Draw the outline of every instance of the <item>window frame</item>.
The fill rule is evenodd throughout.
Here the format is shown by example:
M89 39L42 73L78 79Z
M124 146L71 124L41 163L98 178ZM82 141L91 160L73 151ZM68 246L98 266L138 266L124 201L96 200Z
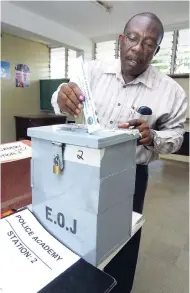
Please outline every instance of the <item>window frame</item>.
M65 68L65 76L59 77L62 78L69 78L68 74L69 72L69 50L76 51L76 55L77 57L82 54L83 54L83 51L71 48L64 46L59 46L61 47L49 48L49 76L51 80L52 78L51 72L52 74L51 65L51 60L52 54L51 56L52 49L59 49L63 48L65 52L64 56L65 58L64 66Z
M190 29L188 28L184 28L182 29L166 31L166 33L172 33L173 31L173 35L171 47L171 61L169 71L168 73L165 73L170 76L184 77L188 77L190 73L190 72L176 73L175 71L177 64L176 65L177 59L177 57L178 43L180 31L187 30L189 30L189 34L190 33ZM113 59L118 59L119 57L119 38L117 37L114 39L110 39L106 41L95 42L94 47L94 60L98 60L96 58L96 52L97 44L109 41L115 41L115 47L114 51L115 53L113 57L115 58Z

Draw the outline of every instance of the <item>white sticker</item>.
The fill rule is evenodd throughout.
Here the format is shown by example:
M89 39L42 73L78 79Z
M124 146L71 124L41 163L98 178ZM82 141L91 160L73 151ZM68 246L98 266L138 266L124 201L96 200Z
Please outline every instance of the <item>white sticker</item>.
M0 145L0 161L1 163L6 162L18 160L26 158L30 158L32 153L31 148L31 147L21 142L15 142L13 143L9 143Z
M59 275L70 267L80 259L79 257L58 241L50 234L45 230L30 211L26 209L0 220L0 257L1 261L0 272L0 292L4 292L8 293L13 292L26 293L35 293L44 287Z
M64 160L82 164L89 165L93 166L100 167L101 161L104 155L105 149L96 149L83 147L70 145L66 145L66 147L64 153Z

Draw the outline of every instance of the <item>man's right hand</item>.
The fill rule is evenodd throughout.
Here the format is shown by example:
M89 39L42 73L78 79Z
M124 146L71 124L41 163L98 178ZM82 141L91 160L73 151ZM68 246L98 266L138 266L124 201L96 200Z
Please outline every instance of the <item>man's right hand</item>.
M64 111L77 118L81 111L81 110L83 107L82 101L84 100L84 95L81 91L77 84L72 82L69 82L69 83L62 85L58 93L57 103L61 111Z

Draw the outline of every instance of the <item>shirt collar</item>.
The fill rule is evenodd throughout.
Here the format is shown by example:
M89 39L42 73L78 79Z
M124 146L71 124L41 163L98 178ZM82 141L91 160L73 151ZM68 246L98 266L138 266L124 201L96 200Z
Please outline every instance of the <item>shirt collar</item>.
M152 66L150 64L149 67L140 75L128 84L136 84L141 83L148 87L152 89L154 84L155 76L155 71L154 71ZM106 74L115 74L117 78L121 78L122 77L121 72L121 64L120 59L116 59L112 64L113 65L108 65L104 72Z

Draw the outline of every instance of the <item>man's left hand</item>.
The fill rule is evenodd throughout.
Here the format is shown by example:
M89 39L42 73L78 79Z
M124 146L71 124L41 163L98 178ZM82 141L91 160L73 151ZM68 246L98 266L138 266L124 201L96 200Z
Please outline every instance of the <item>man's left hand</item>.
M130 121L129 121L126 123L120 124L119 123L118 128L122 128L126 129L130 127L133 127L139 130L141 138L140 137L139 144L149 146L153 144L153 137L149 127L146 121L145 121L141 119L135 119Z

